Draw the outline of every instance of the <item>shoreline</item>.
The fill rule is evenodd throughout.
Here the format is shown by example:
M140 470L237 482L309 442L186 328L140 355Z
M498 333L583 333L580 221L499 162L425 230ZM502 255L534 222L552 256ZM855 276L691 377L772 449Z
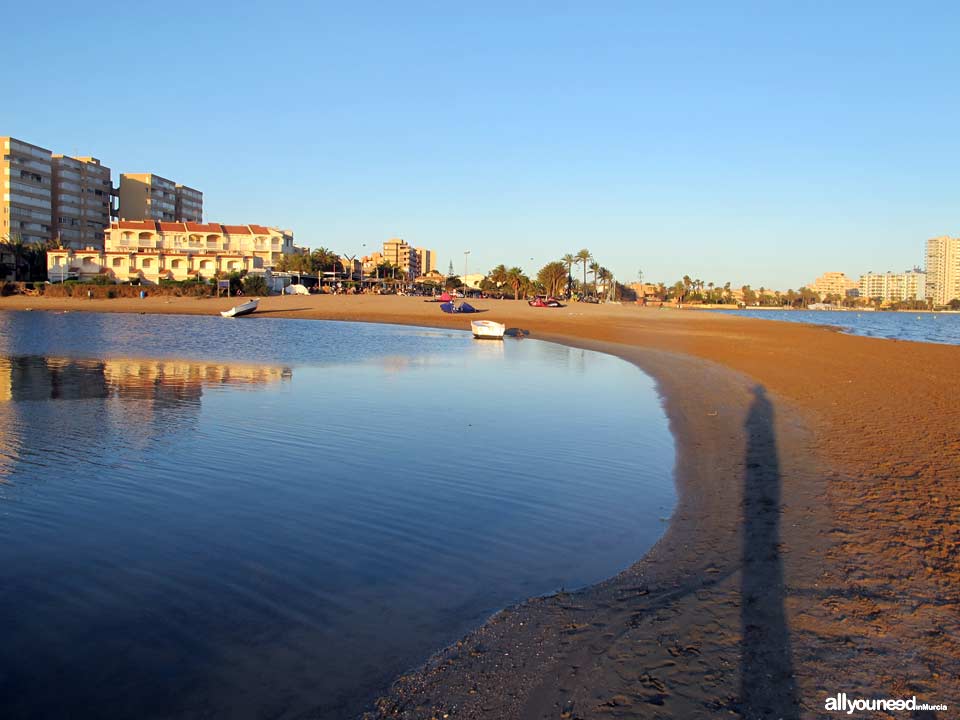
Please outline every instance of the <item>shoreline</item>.
M873 339L800 323L759 323L733 315L622 306L572 305L559 310L530 308L523 301L476 301L485 316L528 331L532 337L614 354L639 366L656 380L677 446L677 508L660 542L619 576L577 592L532 599L502 612L398 681L367 717L616 717L647 713L680 718L734 713L743 717L816 717L826 696L842 691L865 697L917 695L922 702L960 702L960 607L958 603L960 512L949 481L960 476L960 444L948 429L960 422L959 395L953 384L960 347ZM393 296L291 296L264 299L259 316L381 322L467 329L469 318L442 315L435 304ZM235 299L164 298L99 300L14 297L0 299L0 309L209 314L234 305Z

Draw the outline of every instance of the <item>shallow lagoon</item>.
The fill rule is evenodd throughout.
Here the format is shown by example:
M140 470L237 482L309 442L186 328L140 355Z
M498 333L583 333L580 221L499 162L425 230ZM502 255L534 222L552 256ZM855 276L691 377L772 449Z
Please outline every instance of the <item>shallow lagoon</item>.
M350 717L398 675L503 607L533 595L591 584L629 566L657 540L673 507L673 442L651 379L618 358L527 339L475 341L465 332L361 324L255 318L233 321L202 317L32 313L0 313L0 616L5 644L0 655L0 716L7 718L100 717Z

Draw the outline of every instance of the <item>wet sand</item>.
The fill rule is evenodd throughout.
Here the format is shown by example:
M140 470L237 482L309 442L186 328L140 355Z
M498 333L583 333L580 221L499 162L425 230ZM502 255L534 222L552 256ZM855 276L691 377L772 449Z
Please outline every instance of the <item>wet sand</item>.
M613 579L581 591L535 599L496 614L488 623L399 680L368 717L442 718L772 717L824 717L824 698L842 691L854 697L910 697L951 705L940 717L954 717L960 698L960 401L960 347L850 337L824 327L754 320L708 313L614 305L538 309L513 301L476 301L481 318L502 321L535 337L608 352L632 361L657 380L677 444L678 505L664 537L645 557ZM400 297L291 297L266 298L251 322L277 317L372 321L468 329L470 317L443 315L436 304ZM0 309L210 314L237 301L184 298L93 300L12 297L0 299Z

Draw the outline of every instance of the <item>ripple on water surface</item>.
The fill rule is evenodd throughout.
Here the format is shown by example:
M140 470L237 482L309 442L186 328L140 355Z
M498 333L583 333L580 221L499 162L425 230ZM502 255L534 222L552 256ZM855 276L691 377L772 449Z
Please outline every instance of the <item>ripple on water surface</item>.
M0 654L0 716L16 717L345 717L358 710L394 677L506 605L533 595L596 582L631 564L656 541L673 506L673 443L651 381L631 365L613 357L529 340L482 343L461 332L310 321L0 313L0 617L4 618L4 653Z
M960 314L939 312L883 312L772 310L732 310L719 312L768 320L820 324L836 327L850 334L887 339L907 340L940 344L960 344Z

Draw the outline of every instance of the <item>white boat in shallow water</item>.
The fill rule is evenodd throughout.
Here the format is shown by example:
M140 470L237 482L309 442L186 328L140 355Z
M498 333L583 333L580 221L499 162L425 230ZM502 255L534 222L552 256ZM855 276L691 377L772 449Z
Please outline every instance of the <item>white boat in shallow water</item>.
M241 304L220 313L222 317L229 318L239 317L253 313L257 309L259 301L259 297Z
M472 331L475 338L503 339L506 328L504 324L488 320L475 320L471 322Z

